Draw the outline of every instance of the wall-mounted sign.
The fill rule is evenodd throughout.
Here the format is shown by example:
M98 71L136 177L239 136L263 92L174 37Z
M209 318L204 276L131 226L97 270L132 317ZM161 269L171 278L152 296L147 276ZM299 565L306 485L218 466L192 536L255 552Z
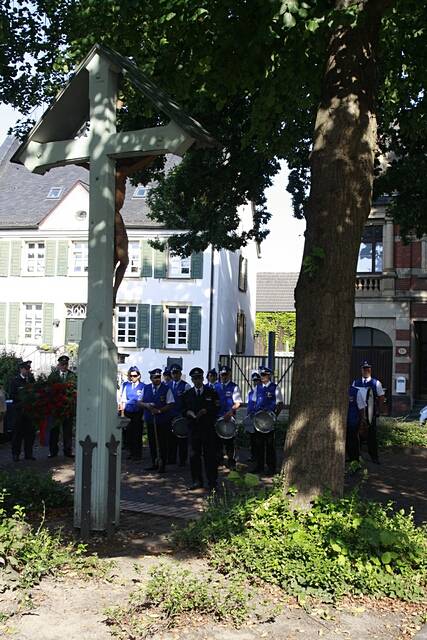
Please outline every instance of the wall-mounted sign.
M398 376L396 379L395 383L396 393L406 393L406 378L403 376Z
M397 352L399 353L397 354L402 356L407 355L408 351L409 350L405 347L398 347Z

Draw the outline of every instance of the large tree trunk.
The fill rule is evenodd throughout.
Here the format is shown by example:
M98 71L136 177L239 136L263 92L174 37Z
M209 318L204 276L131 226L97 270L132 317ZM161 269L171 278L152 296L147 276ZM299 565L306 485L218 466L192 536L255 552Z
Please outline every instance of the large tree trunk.
M376 146L376 120L374 106L376 79L376 52L381 16L387 3L381 0L365 0L363 11L366 18L357 28L342 27L336 30L331 39L322 90L322 99L317 114L311 158L311 189L306 214L306 227L303 266L296 289L296 343L289 430L286 438L283 476L285 488L297 487L296 501L307 504L326 489L339 496L342 492L344 474L345 426L350 368L352 326L353 322L356 263L362 232L371 207L374 161ZM357 0L336 0L337 8L355 4Z

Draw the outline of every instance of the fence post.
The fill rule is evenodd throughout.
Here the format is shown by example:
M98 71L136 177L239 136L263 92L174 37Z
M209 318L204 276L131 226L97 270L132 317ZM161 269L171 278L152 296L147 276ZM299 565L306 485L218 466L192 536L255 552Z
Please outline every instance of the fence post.
M275 332L271 331L268 334L268 367L274 372L275 347Z

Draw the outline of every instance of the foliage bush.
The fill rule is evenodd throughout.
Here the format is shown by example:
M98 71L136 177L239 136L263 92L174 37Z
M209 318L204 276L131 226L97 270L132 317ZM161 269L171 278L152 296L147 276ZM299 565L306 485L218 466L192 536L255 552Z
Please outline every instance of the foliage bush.
M375 596L388 596L410 601L422 599L426 594L427 572L427 530L414 525L412 513L394 512L391 504L384 506L373 502L363 501L354 493L348 497L336 500L323 496L307 511L294 510L278 488L271 492L248 497L236 496L230 500L212 503L199 521L190 524L186 529L174 533L176 544L193 549L208 549L210 561L216 569L226 573L239 570L251 577L257 577L269 583L277 584L289 593L298 596L310 595L330 602L346 594L365 594Z
M281 344L284 348L285 343L289 342L289 348L292 352L295 346L296 326L296 316L295 312L275 312L256 312L255 331L257 336L261 336L266 349L268 342L268 333L274 331L276 335L276 348L278 351Z
M242 577L232 576L227 580L212 571L204 572L201 577L189 570L174 567L163 562L151 569L147 585L136 590L130 597L128 607L115 606L107 610L107 623L114 628L114 635L124 639L152 636L162 628L174 626L181 614L192 613L207 615L218 621L230 621L236 626L242 624L248 613L248 594ZM150 608L156 610L155 623L152 615L144 613Z
M18 364L22 358L17 357L14 352L7 352L4 348L0 353L0 386L4 388L7 393L8 391L11 379L18 373Z
M70 488L54 480L49 472L45 474L25 469L17 471L0 471L0 488L3 492L2 508L8 515L12 514L15 506L18 505L26 511L40 511L45 508L69 507L72 503L72 494Z
M427 427L421 427L418 421L408 422L394 418L387 418L381 417L378 423L378 441L380 446L385 448L390 447L427 447Z

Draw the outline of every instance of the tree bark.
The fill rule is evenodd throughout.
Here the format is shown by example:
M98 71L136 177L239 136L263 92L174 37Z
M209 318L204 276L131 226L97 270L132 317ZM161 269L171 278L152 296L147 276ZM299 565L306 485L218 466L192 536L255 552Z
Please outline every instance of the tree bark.
M363 5L361 16L363 20L355 28L339 27L331 37L323 82L321 103L317 113L311 158L311 189L305 214L307 223L303 263L295 293L297 318L296 329L296 342L289 429L286 439L283 472L284 488L294 487L298 490L295 500L304 506L326 490L341 496L343 489L345 454L345 431L353 323L356 264L363 228L371 209L374 162L377 136L374 103L376 83L376 58L381 18L387 4L386 0L336 0L337 9L354 4Z

